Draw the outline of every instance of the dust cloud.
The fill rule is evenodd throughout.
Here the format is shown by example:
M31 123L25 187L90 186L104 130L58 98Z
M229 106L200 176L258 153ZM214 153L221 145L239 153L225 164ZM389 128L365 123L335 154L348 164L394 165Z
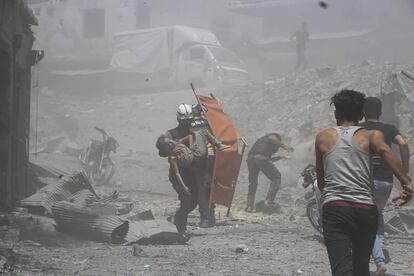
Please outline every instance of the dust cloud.
M102 134L95 127L103 129L120 144L111 156L116 168L107 184L97 187L104 195L115 189L160 216L173 213L177 207L176 194L168 179L168 162L159 156L154 144L160 135L177 125L176 116L177 106L183 103L197 104L189 84L194 83L197 93L205 95L214 94L249 145L248 150L260 136L272 132L280 133L284 142L295 149L294 153L280 152L289 157L276 163L282 174L282 185L276 199L285 211L280 219L283 227L292 223L310 237L314 234L304 216L304 196L306 192L301 185L300 174L303 168L314 161L313 143L316 132L335 123L328 99L341 88L359 89L371 96L378 96L391 91L401 94L391 80L393 75L413 66L414 24L414 1L403 0L175 0L26 0L39 25L32 28L36 38L34 49L44 50L45 58L33 68L30 139L30 160L68 172L82 170L81 154L93 140L102 140ZM406 95L390 102L393 118L409 141L413 142L412 104L405 103ZM302 244L306 250L288 253L291 261L297 253L303 258L294 260L295 269L286 261L279 267L271 267L284 275L300 275L307 265L307 254L323 254L323 248L314 249L304 237ZM243 213L246 201L248 182L247 166L244 157L238 181L234 202L234 214L240 213L240 225L252 218ZM265 264L258 260L251 268L236 268L238 263L216 275L227 275L233 269L234 275L255 274ZM321 255L322 262L310 268L305 275L325 275L329 269L326 256ZM189 262L206 257L205 263L212 261L218 256L206 248L204 237L195 244L207 252L205 256L187 257ZM267 179L261 177L256 198L265 197L268 187ZM290 242L296 243L296 233L289 227ZM264 256L274 249L269 246L259 253ZM218 207L221 218L225 218L226 208ZM280 220L274 219L263 223L278 224ZM155 256L157 249L146 249ZM263 216L252 217L261 223ZM243 240L243 233L238 233L237 239ZM114 250L120 259L124 253ZM230 227L239 228L239 221ZM192 270L184 266L183 273ZM273 238L266 234L267 243ZM73 266L65 265L73 273ZM247 237L246 242L256 243ZM161 266L172 268L170 263ZM165 275L155 270L155 275ZM237 241L230 239L231 246Z

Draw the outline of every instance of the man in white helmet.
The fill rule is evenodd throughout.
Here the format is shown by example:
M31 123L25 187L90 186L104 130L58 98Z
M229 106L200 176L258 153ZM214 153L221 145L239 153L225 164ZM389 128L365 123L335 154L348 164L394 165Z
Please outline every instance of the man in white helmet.
M180 234L185 234L186 230L188 214L192 211L199 205L200 217L201 222L208 214L209 212L208 200L204 200L204 196L202 190L197 187L203 184L205 172L202 171L202 166L179 167L179 173L185 185L190 190L190 195L183 189L183 185L180 185L180 180L178 179L173 167L170 165L169 175L169 179L177 193L180 201L180 206L174 217L174 222ZM190 129L192 120L194 119L192 106L188 104L181 104L178 108L176 115L177 115L178 126L176 128L168 130L164 135L165 137L175 141L179 141L187 137L191 134ZM167 157L169 154L160 150L158 154L162 157Z

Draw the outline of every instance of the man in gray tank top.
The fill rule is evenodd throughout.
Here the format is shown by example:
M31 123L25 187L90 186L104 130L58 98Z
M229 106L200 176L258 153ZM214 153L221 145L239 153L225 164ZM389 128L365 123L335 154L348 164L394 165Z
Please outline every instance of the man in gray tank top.
M384 142L384 136L381 132L374 130L368 130L357 126L363 115L363 107L365 100L365 95L359 92L348 90L343 90L335 95L331 100L335 107L335 115L338 126L321 131L316 138L315 145L318 186L322 193L323 214L322 218L323 232L331 267L332 275L337 276L369 276L369 265L370 255L374 244L377 228L378 213L373 198L373 193L371 185L370 154L378 154L383 158L396 177L400 180L403 189L398 198L403 204L409 201L412 195L412 187L411 180L404 171L401 164L388 145Z

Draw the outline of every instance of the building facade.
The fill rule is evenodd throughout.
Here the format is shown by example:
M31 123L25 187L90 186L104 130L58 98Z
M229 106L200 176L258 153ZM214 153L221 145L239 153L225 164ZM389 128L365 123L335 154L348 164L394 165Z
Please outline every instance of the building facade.
M8 209L21 198L27 195L28 191L27 182L27 171L29 152L30 102L31 80L31 68L35 61L36 55L32 50L32 46L34 39L30 26L35 25L36 21L31 12L22 0L0 0L0 114L0 209Z

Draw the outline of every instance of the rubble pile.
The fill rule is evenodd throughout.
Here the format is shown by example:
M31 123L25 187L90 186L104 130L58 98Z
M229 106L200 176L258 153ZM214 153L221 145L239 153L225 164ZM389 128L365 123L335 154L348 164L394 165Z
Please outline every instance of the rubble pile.
M329 101L333 94L344 88L359 90L370 96L380 96L382 86L389 80L393 73L398 74L404 69L411 66L385 63L381 64L372 64L365 62L359 65L352 65L341 68L328 67L308 70L302 74L292 74L266 81L263 85L253 85L231 91L221 91L219 95L226 109L249 142L253 142L256 138L265 133L276 131L293 142L297 142L311 140L318 131L335 123Z
M136 213L132 212L134 203L132 202L125 202L125 198L119 197L119 193L115 190L112 194L105 196L99 196L95 191L85 174L81 172L64 177L55 183L50 184L44 187L31 196L21 201L21 205L25 207L32 213L43 215L49 215L55 222L55 226L57 231L69 234L91 240L118 244L125 243L129 244L134 243L155 244L172 244L180 241L180 237L177 232L174 225L165 219L155 219L150 210Z

